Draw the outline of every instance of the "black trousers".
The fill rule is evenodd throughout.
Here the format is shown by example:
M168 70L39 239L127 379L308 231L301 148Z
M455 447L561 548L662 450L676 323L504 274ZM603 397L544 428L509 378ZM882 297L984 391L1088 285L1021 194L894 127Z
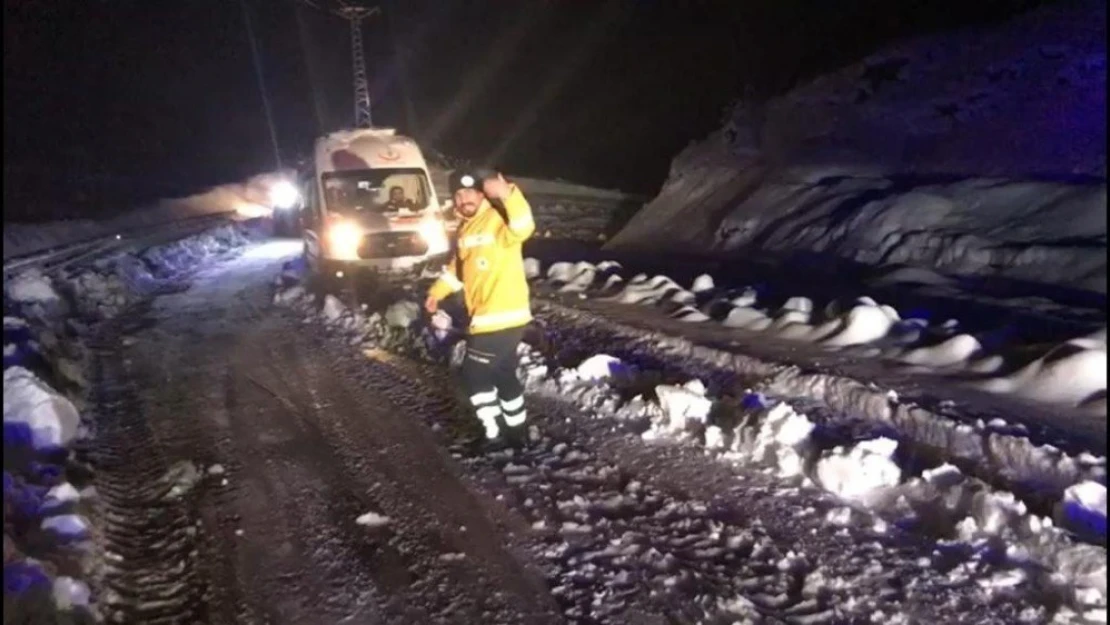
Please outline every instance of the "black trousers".
M471 405L479 419L488 424L499 415L507 426L513 427L523 424L525 417L523 401L523 386L517 376L517 369L519 361L517 350L523 338L524 326L486 333L474 334L467 337L467 349L460 371L462 382Z

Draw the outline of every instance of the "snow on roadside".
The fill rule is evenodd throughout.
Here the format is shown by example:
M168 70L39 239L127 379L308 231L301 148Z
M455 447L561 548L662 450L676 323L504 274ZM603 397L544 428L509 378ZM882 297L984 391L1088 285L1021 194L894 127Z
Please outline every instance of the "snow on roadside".
M640 396L619 407L613 389L598 394L599 379L557 374L529 387L550 397L582 397L582 385L594 391L589 401L580 405L601 418L650 421L643 438L651 440L667 439L701 444L726 461L760 468L781 478L797 478L805 485L816 485L845 502L843 518L852 518L854 510L864 511L879 528L893 523L903 527L927 525L929 535L947 536L974 553L962 569L951 574L954 582L973 569L976 579L987 573L990 590L1008 594L1031 586L1067 598L1069 605L1089 619L1106 608L1106 549L1075 541L1067 530L1058 528L1053 520L1032 515L1011 493L999 492L948 464L915 477L895 458L900 441L880 436L825 449L813 435L819 426L785 402L764 403L766 398L752 396L734 426L717 424L730 421L720 415L710 416L714 404L697 379L680 386L658 385L653 389L658 400L652 402ZM1105 487L1099 500L1098 484L1086 483L1087 500L1081 504L1091 517L1100 512L1105 520ZM610 369L627 371L628 367L606 356ZM540 355L532 354L531 361L540 360Z
M855 355L881 359L895 366L967 378L989 376L968 384L992 393L1008 394L1045 403L1079 407L1095 414L1106 415L1107 363L1106 329L1056 345L1015 371L1007 372L1011 360L1020 364L1019 355L988 350L975 335L959 332L957 323L933 325L922 319L903 319L897 310L865 296L850 302L832 302L823 310L816 310L810 298L792 297L779 307L760 306L756 290L727 291L715 289L711 275L698 276L689 290L668 277L639 274L624 282L619 265L610 261L596 265L586 262L552 264L544 274L537 260L529 259L537 280L559 292L570 292L617 303L657 307L672 318L693 323L716 321L726 327L836 351L851 350Z
M1067 454L1052 445L1037 445L1020 424L1009 424L999 419L964 423L899 399L897 394L843 376L805 371L793 366L777 365L742 355L694 344L683 339L664 335L648 336L641 330L606 321L618 340L641 346L651 345L653 350L667 354L670 358L700 363L712 370L727 370L737 374L747 372L762 378L759 390L782 397L806 397L824 404L833 410L860 418L878 428L894 428L901 438L959 464L966 471L1009 489L1014 485L1034 488L1058 499L1069 486L1085 479L1105 483L1107 459L1085 453ZM759 297L754 289L748 288L737 294L725 294L710 298L703 295L701 300L710 302L704 308L708 311L716 300L751 307ZM781 308L796 316L808 315L815 307L806 298L792 298ZM1072 341L1079 349L1105 347L1105 330ZM578 314L545 304L547 315L557 315L562 323L579 324ZM856 304L877 308L889 318L897 317L897 311L885 310L868 298L860 298ZM894 332L880 343L896 344L902 337ZM771 326L772 319L755 309L746 308L764 319L763 326ZM646 276L636 276L629 285L649 283ZM918 323L906 324L908 334L915 335ZM594 284L594 293L604 297L607 291ZM950 331L957 325L951 321L941 327ZM681 287L668 287L673 298ZM597 323L596 316L590 316L584 323ZM835 314L837 307L834 302L827 314ZM657 283L674 284L661 278Z
M820 488L842 503L827 519L831 524L869 524L881 532L910 527L937 539L933 566L946 571L953 584L979 584L984 592L1002 597L1034 591L1063 599L1056 619L1094 619L1106 609L1106 548L1074 539L1078 517L1097 530L1100 513L1105 541L1105 488L1097 482L1077 482L1057 507L1056 519L1033 515L1015 495L997 489L949 464L917 472L900 453L920 442L873 433L863 438L848 436L851 424L812 419L787 402L752 393L738 406L711 396L702 382L693 378L682 385L658 384L625 402L621 394L639 374L635 367L607 354L594 354L573 367L558 367L533 346L522 346L521 375L530 393L575 404L583 414L624 423L641 423L644 440L700 446L723 461L757 470L802 487ZM331 294L318 299L282 277L277 278L274 301L301 313L307 323L319 319L349 338L349 343L442 358L431 332L420 325L418 304L404 300L392 303L384 315L351 309ZM582 266L562 265L548 271L568 278L567 285L599 272ZM661 300L686 300L683 288L660 280ZM647 280L634 278L629 284L648 284ZM888 320L893 315L874 305Z
M292 170L258 174L244 182L220 185L190 196L161 200L151 205L102 220L70 219L41 223L5 223L3 235L3 255L6 262L11 259L108 236L127 237L136 229L158 227L199 217L234 214L237 220L247 220L270 215L269 192L275 182L296 175Z
M796 367L758 363L767 391L783 397L810 397L842 412L850 413L884 427L895 427L902 437L942 451L964 463L982 467L1012 483L1037 484L1059 494L1070 485L1084 479L1105 482L1106 464L1105 457L1071 456L1050 445L1035 445L1018 426L1002 423L958 423L910 403L900 402L894 393L876 389L846 377L802 371ZM923 320L899 320L899 312L863 297L845 307L834 301L825 310L826 321L812 323L814 307L810 300L800 297L790 298L776 313L755 307L759 295L751 288L738 293L701 294L702 310L716 312L726 326L736 319L744 320L746 329L790 339L824 340L824 344L854 345L859 356L907 353L931 348L912 347L922 341ZM1050 378L1058 382L1055 399L1068 392L1074 397L1092 394L1083 404L1093 411L1105 406L1105 329L1073 340L1064 345L1071 360L1050 370L1051 377L1027 375L1046 384ZM664 302L675 299L689 301L693 294L667 278L632 277L627 287L614 293L595 282L590 291L579 293L605 299ZM673 356L704 361L712 367L743 371L754 366L751 358L693 344L678 338L661 336L655 338ZM951 337L940 345L951 346L963 337L978 345L974 338L956 333L957 324L950 321L929 331ZM1002 355L976 355L969 368L992 359L1003 361ZM557 289L562 282L549 269L547 286ZM1016 393L1032 393L1036 386L1029 380ZM861 328L852 328L853 322L865 317L871 320ZM860 337L876 337L884 327L887 334L871 341L860 341ZM1044 358L1026 368L1037 367ZM586 271L579 262L577 272ZM844 307L849 313L837 316ZM644 333L629 331L630 336ZM1038 399L1052 399L1042 394Z
M95 490L81 485L87 467L71 476L71 470L80 463L71 450L75 444L95 435L95 424L82 418L83 396L88 384L83 373L84 340L96 323L111 319L142 299L186 287L185 274L202 262L243 245L248 240L241 226L225 226L185 239L146 249L136 254L126 253L99 259L60 274L47 274L32 268L5 277L4 380L5 618L10 610L28 622L52 621L63 613L82 622L95 617L95 591L86 582L94 575L96 546L93 540Z
M390 518L372 511L361 515L355 520L356 524L373 529L382 528L390 524L391 520Z
M4 370L3 380L4 408L4 422L25 427L30 437L30 442L34 449L43 450L69 446L77 436L80 425L80 417L72 402L55 391L30 371L20 366L12 366Z

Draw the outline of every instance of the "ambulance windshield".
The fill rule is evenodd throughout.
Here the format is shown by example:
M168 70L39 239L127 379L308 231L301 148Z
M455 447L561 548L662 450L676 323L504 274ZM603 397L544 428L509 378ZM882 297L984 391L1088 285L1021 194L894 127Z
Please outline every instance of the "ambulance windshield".
M430 195L426 175L422 169L377 169L351 170L325 173L322 179L327 211L340 214L353 215L370 213L389 215L399 215L416 214L428 208Z

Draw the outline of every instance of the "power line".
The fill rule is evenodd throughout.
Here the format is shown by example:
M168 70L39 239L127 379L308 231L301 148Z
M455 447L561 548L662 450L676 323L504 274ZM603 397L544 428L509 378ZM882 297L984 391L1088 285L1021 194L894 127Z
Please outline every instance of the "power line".
M283 168L277 136L269 98L265 83L261 60L248 9L245 0L239 0L248 38L252 53L252 58L260 91L269 131L276 164L279 171Z

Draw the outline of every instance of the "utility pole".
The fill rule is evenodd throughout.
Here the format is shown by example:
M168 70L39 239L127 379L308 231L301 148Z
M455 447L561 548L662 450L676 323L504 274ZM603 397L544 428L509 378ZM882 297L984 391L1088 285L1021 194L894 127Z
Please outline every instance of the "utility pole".
M356 127L368 128L372 126L370 93L365 63L362 33L362 25L363 21L380 12L380 7L371 8L354 4L345 0L336 0L338 7L328 11L349 21L351 37L354 102L354 122ZM325 10L318 4L310 0L300 0L305 4L319 10Z
M361 25L364 20L380 10L376 7L369 9L352 5L346 5L339 10L339 14L350 22L352 54L352 62L355 104L354 109L356 127L368 128L372 126L370 94L365 64Z

